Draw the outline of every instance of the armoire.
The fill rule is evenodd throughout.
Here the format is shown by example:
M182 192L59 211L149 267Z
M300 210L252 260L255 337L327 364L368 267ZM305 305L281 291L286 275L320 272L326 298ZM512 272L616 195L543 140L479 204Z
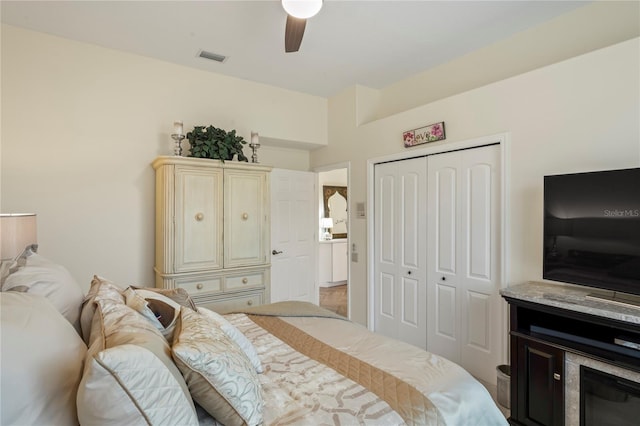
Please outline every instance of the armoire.
M495 368L506 357L502 352L505 329L499 291L501 283L500 248L501 177L500 144L495 144L399 160L379 163L374 166L374 275L373 318L375 331L407 342L447 358L461 365L476 377L495 384Z
M152 164L156 174L155 271L157 288L183 288L191 295L195 303L221 313L269 302L270 276L270 204L269 185L270 167L240 162L170 156L162 156L155 159Z

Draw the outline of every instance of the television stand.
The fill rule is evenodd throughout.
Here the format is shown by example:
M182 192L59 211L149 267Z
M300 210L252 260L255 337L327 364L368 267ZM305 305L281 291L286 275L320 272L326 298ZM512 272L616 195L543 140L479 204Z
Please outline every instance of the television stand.
M595 301L614 304L619 306L631 308L640 309L640 298L634 298L630 295L621 296L614 292L612 296L596 293L590 293L585 296L585 299Z
M502 289L501 294L509 304L510 322L511 404L510 425L549 425L580 424L580 396L581 366L587 366L633 381L640 390L640 311L637 306L620 305L598 298L588 297L591 289L577 286L537 282L529 282Z

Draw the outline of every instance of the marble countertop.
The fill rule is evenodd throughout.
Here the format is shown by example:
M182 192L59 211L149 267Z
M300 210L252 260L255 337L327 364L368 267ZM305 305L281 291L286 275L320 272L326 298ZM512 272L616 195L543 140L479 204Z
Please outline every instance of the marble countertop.
M556 307L627 322L640 325L640 306L621 305L616 302L594 299L586 296L599 291L597 289L568 285L539 282L527 282L500 290L502 296Z

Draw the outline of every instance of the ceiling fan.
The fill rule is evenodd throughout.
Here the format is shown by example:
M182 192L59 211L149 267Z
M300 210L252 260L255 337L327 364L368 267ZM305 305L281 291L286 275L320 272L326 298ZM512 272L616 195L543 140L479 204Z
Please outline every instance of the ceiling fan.
M298 51L300 47L304 33L307 19L312 17L319 12L323 4L323 0L282 0L282 5L287 13L287 18L285 32L285 52L289 53Z

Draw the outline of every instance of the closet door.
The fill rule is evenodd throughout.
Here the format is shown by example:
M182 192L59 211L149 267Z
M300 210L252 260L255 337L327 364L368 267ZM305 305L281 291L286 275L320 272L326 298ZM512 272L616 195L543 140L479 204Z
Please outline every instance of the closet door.
M426 158L413 159L376 165L375 172L375 202L374 223L375 229L374 254L375 258L374 271L375 276L374 285L374 327L376 331L426 349L426 214Z
M428 236L429 245L428 276L428 350L460 364L472 374L490 383L495 382L495 367L501 362L500 352L503 329L499 291L500 280L499 273L499 212L500 200L499 145L484 147L430 156L428 162L429 201Z

